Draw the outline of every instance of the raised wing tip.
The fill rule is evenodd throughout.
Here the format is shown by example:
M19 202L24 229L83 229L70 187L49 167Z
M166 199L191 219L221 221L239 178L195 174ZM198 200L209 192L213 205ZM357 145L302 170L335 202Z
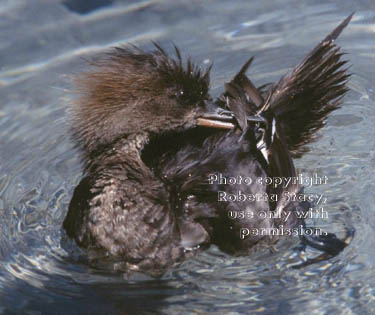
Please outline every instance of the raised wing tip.
M348 25L352 18L355 13L354 11L352 14L351 14L342 22L325 38L324 42L327 41L333 41L340 35L344 28Z
M250 57L248 61L244 64L238 74L239 75L245 75L246 72L252 63L254 59L254 56L253 56L251 57Z

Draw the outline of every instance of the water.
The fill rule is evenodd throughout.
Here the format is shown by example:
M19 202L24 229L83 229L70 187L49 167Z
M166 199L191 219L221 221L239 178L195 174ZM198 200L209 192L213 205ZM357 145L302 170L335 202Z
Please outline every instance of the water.
M375 156L374 135L374 25L375 5L373 1L277 1L104 1L86 1L1 0L0 5L0 223L0 314L127 314L157 313L172 314L254 314L296 314L301 313L324 314L373 314L375 310L375 262L374 175ZM157 41L170 52L174 42L185 52L203 65L213 61L212 94L217 95L223 86L252 54L256 57L249 74L258 85L278 80L343 19L353 11L357 12L352 22L338 40L351 64L350 90L342 108L331 115L319 141L313 144L310 152L296 162L297 167L306 174L318 173L329 177L329 185L309 187L311 192L324 193L328 200L329 220L314 219L310 223L342 236L346 227L355 227L356 235L349 247L337 257L299 270L290 269L291 265L303 259L294 248L299 240L292 239L278 244L276 253L260 252L251 257L231 257L214 248L191 259L159 279L136 276L126 278L117 274L101 274L79 261L80 251L71 243L62 242L64 235L61 228L74 187L80 181L81 171L78 154L68 136L65 110L69 93L69 76L85 68L84 58L120 43L135 43L146 49L151 47L150 39ZM319 253L311 249L304 255L311 257Z

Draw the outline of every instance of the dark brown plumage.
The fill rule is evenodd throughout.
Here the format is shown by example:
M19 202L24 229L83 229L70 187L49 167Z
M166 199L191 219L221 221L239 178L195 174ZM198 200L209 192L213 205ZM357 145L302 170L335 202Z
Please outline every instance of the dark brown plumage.
M202 73L188 60L185 71L177 49L177 60L170 59L159 46L153 53L145 53L137 48L117 48L103 58L94 63L94 70L77 77L79 96L72 105L71 110L73 136L83 151L83 159L87 176L75 190L64 226L69 236L74 238L80 246L88 248L91 260L102 259L106 256L125 262L124 268L148 271L158 273L185 255L184 247L180 245L182 233L177 225L178 221L169 202L169 191L140 158L140 152L153 135L194 127L204 110L208 95L209 70Z
M293 228L299 226L304 227L304 222L295 215L296 208L306 209L309 205L305 203L287 201L282 194L286 192L301 194L303 188L296 184L277 189L264 185L244 185L234 187L246 194L276 194L280 198L276 201L264 201L237 203L220 203L217 199L218 190L226 190L229 194L234 189L206 183L209 175L216 171L228 176L241 174L250 177L296 177L292 157L305 153L305 145L313 140L330 112L338 107L345 92L348 76L338 48L333 42L350 20L350 16L310 53L299 66L273 86L269 85L257 89L245 74L252 60L247 62L233 80L225 85L225 91L214 104L210 104L209 87L209 70L202 72L188 60L184 66L180 53L176 47L176 59L170 58L158 44L154 52L147 53L135 47L114 49L101 59L94 62L92 71L77 76L78 96L70 108L73 137L82 150L86 176L75 190L64 225L67 234L88 251L89 260L93 263L111 261L121 270L136 270L156 275L162 273L170 266L182 260L195 251L212 243L231 254L246 254L259 243L271 244L279 238L271 235L240 240L240 229L246 227ZM283 223L281 219L262 220L251 218L234 221L228 218L229 211L240 211L244 208L287 216L289 221ZM220 118L223 128L243 130L202 129L199 124L211 125L210 117ZM207 105L215 107L215 113L207 113Z
M329 113L339 108L343 96L348 90L346 86L347 81L350 75L347 72L347 68L343 68L347 61L340 60L343 54L335 43L335 40L350 21L353 14L347 18L318 45L305 58L291 73L283 77L272 90L270 97L265 105L265 110L271 111L278 117L285 136L290 151L293 157L300 157L307 149L305 145L315 140L317 136L317 131L324 126L325 120Z

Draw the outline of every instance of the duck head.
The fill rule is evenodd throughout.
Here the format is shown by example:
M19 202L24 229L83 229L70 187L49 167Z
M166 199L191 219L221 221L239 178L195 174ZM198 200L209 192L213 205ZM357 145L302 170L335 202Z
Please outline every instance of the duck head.
M72 127L74 137L81 147L86 155L114 142L118 139L134 134L144 134L147 138L152 135L172 131L178 131L191 128L198 125L223 128L231 128L235 126L227 121L232 119L230 115L225 116L207 112L207 105L212 101L209 92L209 78L210 66L204 71L195 66L188 58L184 66L179 50L175 47L176 59L170 58L162 48L155 43L156 50L150 53L145 52L135 46L116 48L92 63L92 70L81 74L75 78L78 95L71 107Z

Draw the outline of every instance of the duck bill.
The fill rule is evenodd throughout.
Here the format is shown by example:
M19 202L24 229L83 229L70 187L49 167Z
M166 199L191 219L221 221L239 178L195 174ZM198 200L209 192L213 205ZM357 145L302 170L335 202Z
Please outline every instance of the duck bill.
M202 116L198 118L198 125L200 126L212 128L225 129L235 129L236 126L234 122L233 116L232 116L229 112L224 114L210 113L203 114Z
M212 128L225 129L234 129L235 127L235 125L233 123L210 119L204 118L198 118L198 125L200 126Z
M228 129L234 129L239 127L235 115L230 111L220 109L216 112L210 113L206 113L197 118L197 122L199 126L207 127L211 128ZM259 115L250 115L246 117L247 123L254 123L267 124L267 120L263 116Z

